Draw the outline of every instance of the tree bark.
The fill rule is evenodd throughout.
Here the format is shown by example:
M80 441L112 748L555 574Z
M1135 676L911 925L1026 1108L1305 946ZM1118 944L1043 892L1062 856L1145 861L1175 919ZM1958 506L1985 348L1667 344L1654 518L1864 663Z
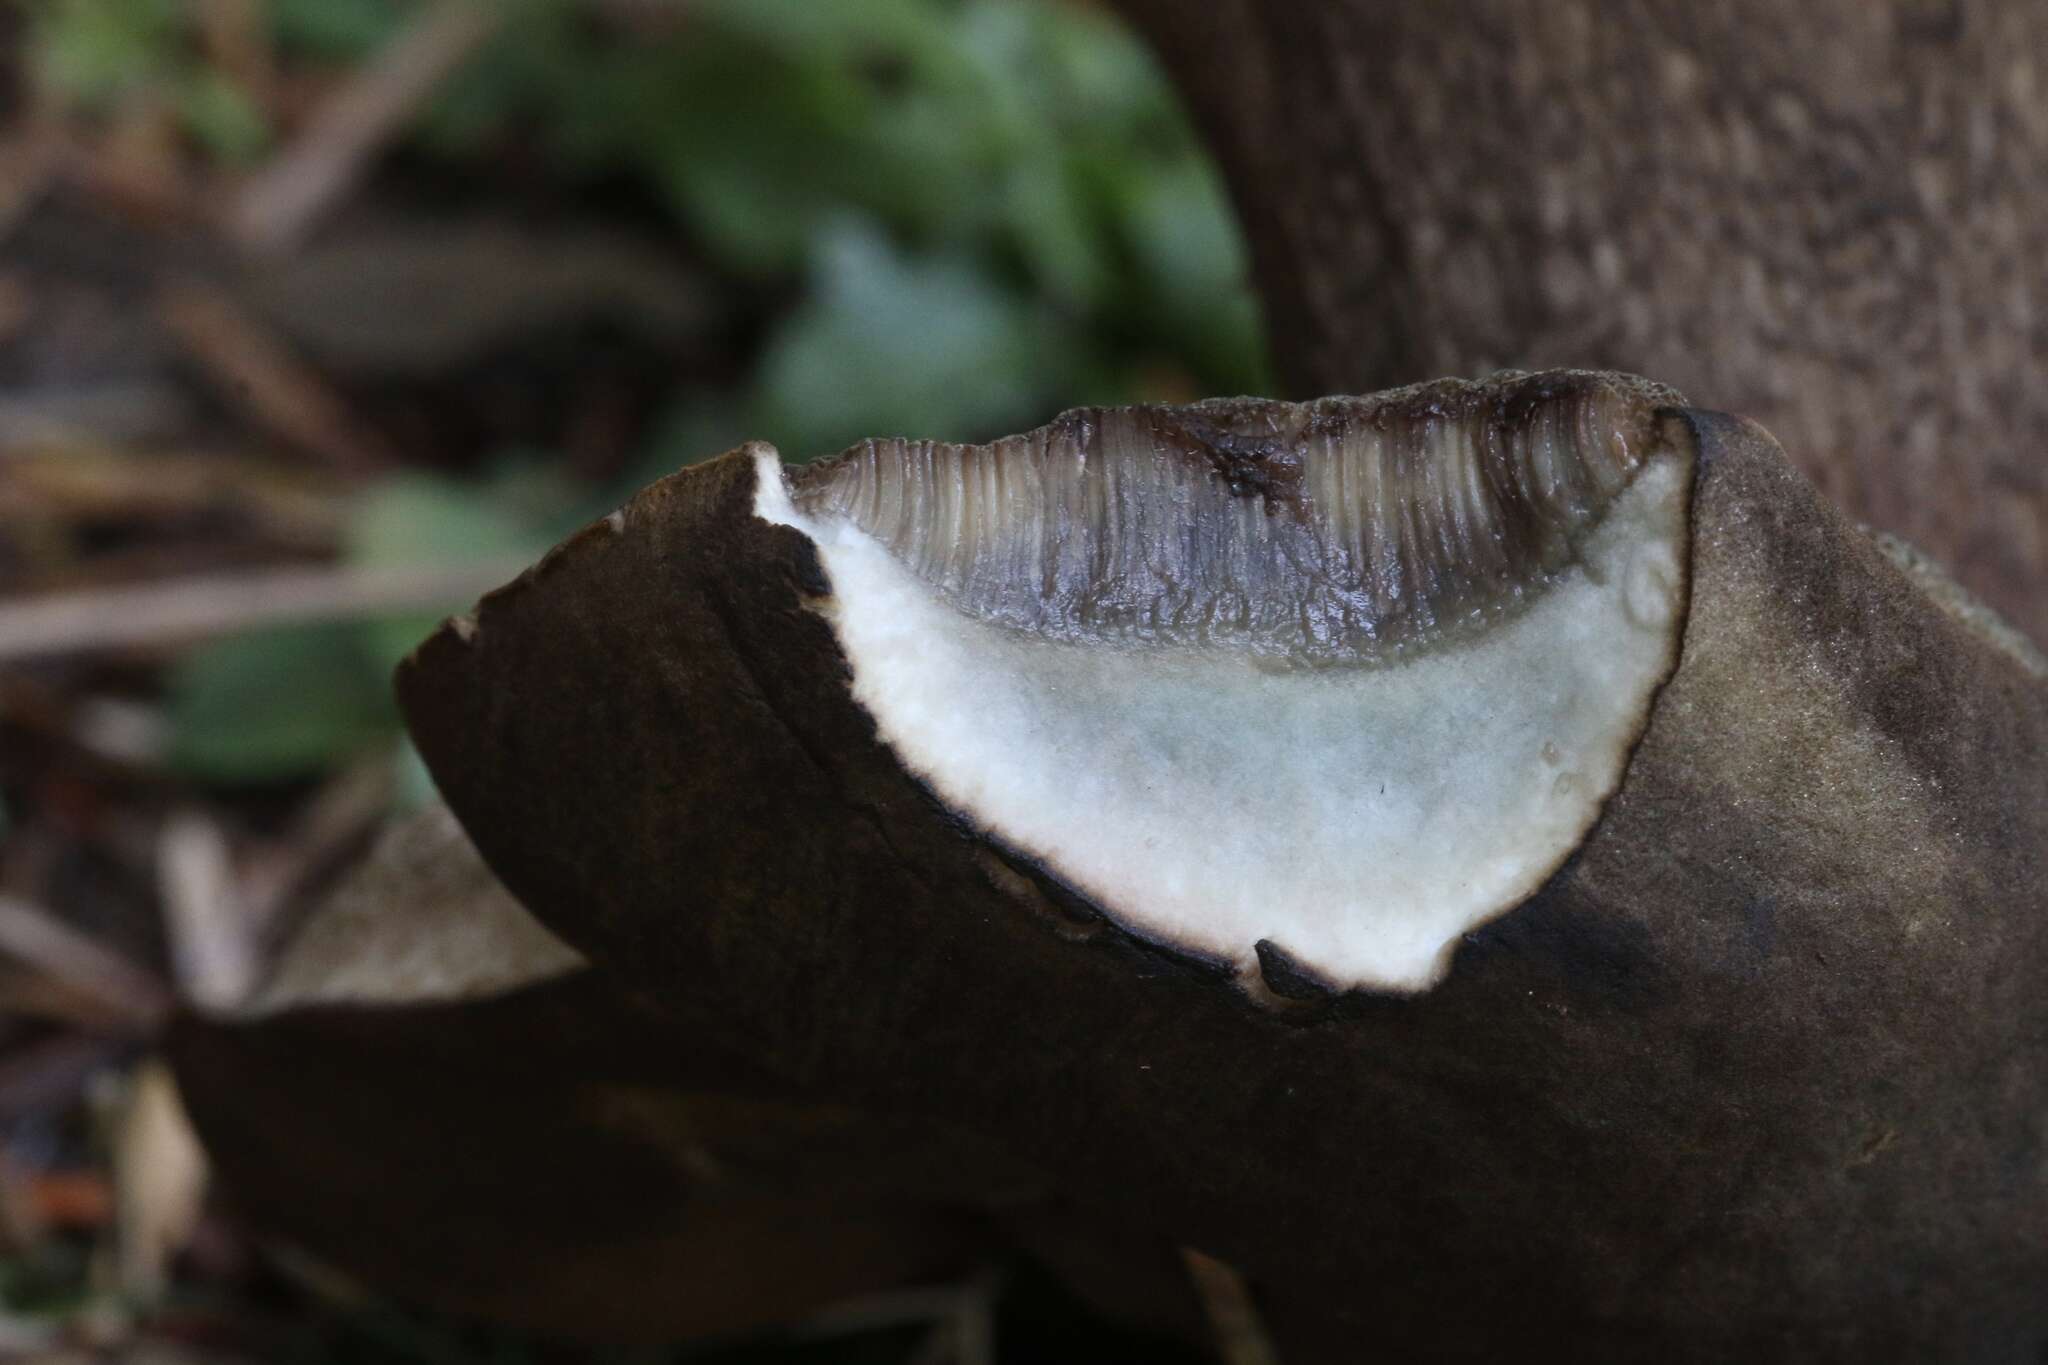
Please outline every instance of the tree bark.
M1758 419L1850 515L1913 540L2039 641L2048 636L2048 386L2039 382L2048 333L2048 10L2028 0L1732 0L1707 6L1668 0L1454 0L1439 5L1383 0L1122 0L1165 57L1221 160L1246 227L1282 375L1297 396L1362 391L1500 366L1621 368L1671 383L1697 402Z

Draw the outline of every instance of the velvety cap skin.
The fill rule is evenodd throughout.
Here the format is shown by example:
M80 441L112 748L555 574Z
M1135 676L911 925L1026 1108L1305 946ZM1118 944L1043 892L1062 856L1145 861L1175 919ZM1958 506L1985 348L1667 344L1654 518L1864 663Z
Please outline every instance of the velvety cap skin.
M1331 993L1313 953L1257 952L1266 991L1248 989L1241 958L1173 947L977 820L901 757L906 735L855 695L882 657L853 658L835 565L866 543L930 602L932 588L865 531L762 500L772 453L751 448L659 482L424 645L400 673L401 703L435 779L494 871L549 928L677 1021L754 1059L796 1094L942 1118L1024 1153L1092 1207L1230 1260L1257 1284L1288 1359L1522 1357L1555 1349L1604 1360L2033 1360L2048 1338L2048 968L2048 683L2009 638L1937 596L1813 493L1760 428L1709 412L1658 413L1658 458L1687 471L1678 663L1593 825L1531 895L1456 937L1434 985ZM1021 631L942 602L969 637ZM1191 815L1223 830L1247 813L1197 806ZM1281 683L1347 670L1280 666Z

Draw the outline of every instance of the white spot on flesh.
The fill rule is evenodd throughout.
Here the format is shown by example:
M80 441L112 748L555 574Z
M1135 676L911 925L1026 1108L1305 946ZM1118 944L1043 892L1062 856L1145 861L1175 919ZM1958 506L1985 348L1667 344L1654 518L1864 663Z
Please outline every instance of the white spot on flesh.
M1420 991L1441 979L1459 936L1529 896L1582 839L1617 784L1655 692L1675 659L1689 465L1675 452L1654 456L1585 541L1581 564L1566 571L1523 612L1472 639L1382 665L1277 671L1235 651L1058 643L995 626L955 609L868 536L840 518L807 518L793 504L773 449L758 449L756 515L808 535L834 588L830 618L853 671L853 692L901 760L944 800L1012 848L1036 858L1137 934L1255 972L1260 939L1334 986Z
M1675 546L1662 540L1650 540L1634 545L1623 574L1626 610L1632 623L1647 630L1659 630L1669 623L1679 604L1681 575Z

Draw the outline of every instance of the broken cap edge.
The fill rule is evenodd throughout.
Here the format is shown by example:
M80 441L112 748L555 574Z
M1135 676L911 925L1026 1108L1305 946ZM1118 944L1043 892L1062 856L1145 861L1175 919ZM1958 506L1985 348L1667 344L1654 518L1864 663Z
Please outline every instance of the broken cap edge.
M1057 847L983 811L968 790L915 743L905 743L903 718L862 685L863 646L847 636L848 610L838 587L812 605L828 617L853 676L852 688L893 755L948 813L1017 863L1066 890L1140 943L1156 946L1207 968L1233 970L1249 992L1292 998L1357 989L1410 993L1425 991L1442 979L1463 936L1526 902L1582 846L1624 778L1630 758L1648 727L1656 698L1678 665L1690 602L1691 497L1698 442L1675 410L1659 406L1655 412L1659 459L1667 466L1665 497L1677 510L1666 573L1669 601L1655 651L1632 694L1612 711L1603 729L1607 752L1579 794L1576 819L1548 834L1545 848L1488 890L1483 904L1468 907L1461 922L1440 933L1396 970L1361 969L1357 960L1334 967L1311 941L1305 952L1297 934L1253 932L1218 938L1147 914L1102 885L1101 879L1061 858ZM756 470L755 515L765 522L793 528L813 544L828 582L846 577L834 572L834 546L795 505L774 448L756 443L745 449Z

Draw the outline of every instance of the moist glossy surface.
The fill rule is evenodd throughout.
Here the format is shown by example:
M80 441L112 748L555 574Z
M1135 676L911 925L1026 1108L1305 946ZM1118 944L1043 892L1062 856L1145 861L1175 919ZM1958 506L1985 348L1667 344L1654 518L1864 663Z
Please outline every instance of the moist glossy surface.
M805 514L850 521L965 612L1016 629L1061 640L1217 645L1310 662L1373 661L1462 633L1519 608L1575 560L1586 536L1654 447L1654 411L1676 395L1617 376L1553 372L1428 384L1368 398L1341 397L1300 404L1237 397L1188 405L1078 409L1037 430L984 445L873 439L796 474L792 496Z

